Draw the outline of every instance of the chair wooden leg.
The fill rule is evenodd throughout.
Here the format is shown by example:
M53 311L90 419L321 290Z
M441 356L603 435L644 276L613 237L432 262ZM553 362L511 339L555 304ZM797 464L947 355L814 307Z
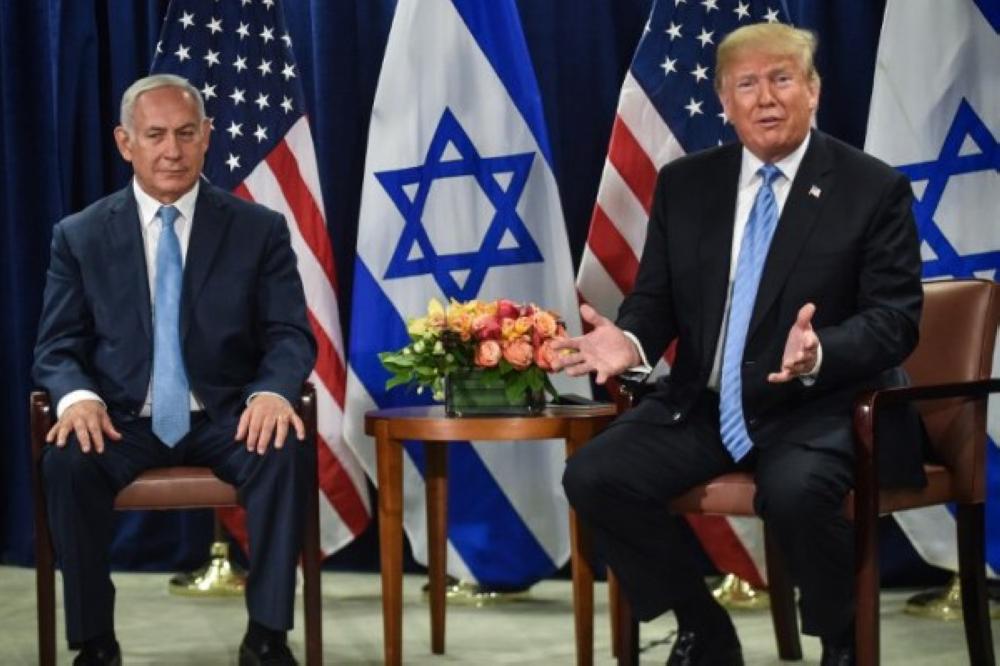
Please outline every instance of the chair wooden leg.
M613 616L616 623L618 636L616 662L620 666L638 666L639 660L639 623L634 617L629 602L619 588L617 599L617 608L613 609Z
M41 477L41 455L45 433L48 428L50 410L47 399L43 394L32 394L31 401L32 456L32 487L34 503L35 551L36 569L36 596L38 643L38 663L42 666L55 666L56 660L55 559Z
M765 526L765 552L771 615L774 628L779 658L788 661L797 661L802 659L802 651L797 619L794 590L784 559L776 541Z
M874 507L869 507L871 512L865 511L859 498L861 493L856 493L855 514L855 532L856 536L855 549L856 568L855 583L856 611L855 622L856 660L857 666L878 666L880 658L879 596L880 588L877 534L877 517Z
M618 654L618 646L620 638L619 634L618 619L617 615L620 601L620 588L617 579L609 567L606 571L610 625L612 656L617 658Z
M41 507L42 517L36 517L36 536L35 545L36 567L36 592L39 666L56 666L56 620L54 555L44 507Z
M322 652L321 579L320 561L319 498L318 480L316 474L316 452L314 443L311 455L313 470L309 475L310 481L308 485L305 515L304 519L302 563L303 575L303 594L306 659L307 666L319 666L323 663Z
M995 657L989 613L989 603L986 589L985 560L984 503L976 504L958 504L957 511L959 569L963 618L970 663L985 666L995 666Z

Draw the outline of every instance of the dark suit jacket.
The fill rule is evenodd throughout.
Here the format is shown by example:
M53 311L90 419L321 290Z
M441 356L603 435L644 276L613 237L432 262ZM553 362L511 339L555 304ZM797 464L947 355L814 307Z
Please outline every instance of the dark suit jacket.
M852 453L851 404L859 389L902 383L906 377L898 367L916 345L922 300L921 263L910 188L906 178L878 160L815 130L790 190L769 251L750 324L742 368L744 414L755 446L766 447L777 438ZM668 164L659 174L645 246L635 286L620 309L617 325L636 334L649 358L657 358L673 338L679 341L670 377L662 381L632 418L683 421L706 388L721 330L724 313L742 147L736 143L685 157ZM786 338L800 308L809 301L818 307L812 322L822 344L823 361L817 382L809 387L798 381L770 385L765 376L779 369ZM916 415L906 414L897 425L914 437L904 447L887 443L881 467L887 485L924 483Z
M191 388L211 419L234 417L242 411L246 398L255 391L273 391L295 404L315 360L315 343L307 320L303 290L285 220L279 214L201 182L184 266L180 319L183 355ZM112 413L137 415L146 397L151 372L153 345L149 284L136 201L131 184L55 225L33 371L35 381L49 392L54 403L74 389L90 389L102 397Z

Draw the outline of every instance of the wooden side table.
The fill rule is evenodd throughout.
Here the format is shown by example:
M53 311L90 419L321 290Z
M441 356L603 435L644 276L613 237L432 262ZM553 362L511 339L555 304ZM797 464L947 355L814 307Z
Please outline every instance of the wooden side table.
M399 666L402 661L402 557L403 553L402 498L403 440L424 441L426 458L425 485L428 529L429 583L432 653L443 654L445 645L445 598L447 507L447 444L451 441L478 440L512 441L519 440L565 439L568 457L614 418L616 411L612 404L592 407L548 407L542 415L527 417L476 417L448 418L442 406L393 408L370 411L365 415L365 431L376 438L385 664ZM590 565L580 553L589 552L588 540L571 509L569 518L571 535L574 617L578 666L590 666L593 661L593 574Z

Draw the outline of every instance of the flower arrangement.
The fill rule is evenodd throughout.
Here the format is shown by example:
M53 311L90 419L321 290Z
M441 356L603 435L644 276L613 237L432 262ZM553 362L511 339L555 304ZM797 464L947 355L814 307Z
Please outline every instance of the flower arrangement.
M453 299L446 308L438 299L430 299L425 316L410 319L407 326L410 342L400 350L379 353L379 357L384 367L393 374L386 384L386 389L404 384L417 385L418 394L428 387L436 400L444 400L445 378L450 375L460 375L475 370L486 381L502 381L508 400L515 401L527 391L557 395L547 375L553 368L552 361L558 353L550 347L554 339L567 337L564 323L558 314L531 304L522 304L507 300L459 302Z

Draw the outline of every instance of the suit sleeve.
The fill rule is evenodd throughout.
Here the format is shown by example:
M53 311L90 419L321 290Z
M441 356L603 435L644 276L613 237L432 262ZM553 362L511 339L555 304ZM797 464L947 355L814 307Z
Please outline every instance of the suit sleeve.
M912 211L912 194L908 180L898 174L886 187L871 218L861 251L861 261L858 279L857 313L837 325L824 328L817 331L823 350L823 366L818 378L817 387L834 387L869 378L890 367L900 365L916 346L922 301L921 264L917 231Z
M667 200L666 193L669 189L667 167L659 173L647 229L647 234L634 286L620 307L616 325L634 334L648 358L655 359L661 355L670 341L676 336L676 327L673 315L672 288L670 275Z
M89 361L95 343L94 322L85 291L79 263L73 252L63 224L54 226L49 264L37 339L34 353L33 380L49 392L53 404L57 404L70 391L83 389L98 393L98 388L91 374Z
M258 335L264 349L254 381L245 388L244 399L257 392L273 392L281 395L294 405L300 397L303 383L308 377L316 362L316 343L308 320L302 282L298 272L295 254L291 247L288 227L283 217L277 215L263 256L257 295L257 319Z

